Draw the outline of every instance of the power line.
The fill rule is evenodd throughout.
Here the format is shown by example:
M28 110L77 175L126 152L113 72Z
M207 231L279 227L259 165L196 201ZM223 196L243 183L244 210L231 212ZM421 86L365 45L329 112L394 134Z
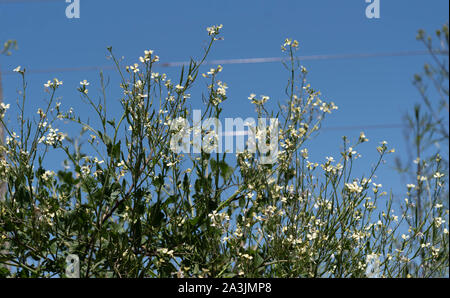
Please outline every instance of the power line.
M375 124L371 125L353 126L341 126L327 127L323 127L320 129L321 131L326 130L361 130L382 129L404 128L408 126L404 124L392 123L390 124ZM242 131L226 131L221 134L224 136L248 136L249 134L250 133L246 130Z
M8 4L25 3L34 3L51 2L58 2L63 3L66 1L62 0L0 0L0 4Z
M431 53L426 50L417 50L415 51L383 52L377 53L367 53L345 54L310 55L302 56L297 56L296 59L303 61L326 60L357 59L371 58L388 57L416 56L421 55L427 55ZM204 62L205 65L230 64L246 64L269 63L289 61L289 58L275 57L267 57L263 58L250 58L228 59L209 60ZM109 66L96 66L74 67L52 68L28 70L26 72L32 74L47 73L74 72L87 71L112 70L116 67L108 65ZM179 62L164 62L159 64L155 64L155 67L177 67L185 65L189 65L190 61L181 61ZM436 51L437 54L448 55L448 51ZM15 72L7 71L3 75L10 75Z
M351 130L360 129L364 130L371 129L383 129L400 128L404 128L408 126L404 124L375 124L375 125L355 126L344 126L324 127L320 129L322 130Z
M430 53L426 50L417 50L415 51L385 52L383 53L367 53L345 54L336 54L316 55L300 56L294 57L301 61L320 60L359 59L364 58L385 57L406 56L410 56L425 55ZM234 59L230 59L214 60L208 61L204 64L243 64L262 63L266 63L281 62L290 61L290 58L274 57L267 58L254 58ZM174 67L178 66L189 65L189 62L185 61L183 62L173 62L163 63L162 66L169 67ZM438 54L448 54L448 51L438 51Z

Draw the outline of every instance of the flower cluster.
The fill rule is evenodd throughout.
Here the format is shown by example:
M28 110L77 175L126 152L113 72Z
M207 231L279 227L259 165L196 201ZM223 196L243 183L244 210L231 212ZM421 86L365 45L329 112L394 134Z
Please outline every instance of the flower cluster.
M53 90L55 90L60 86L64 83L63 82L58 80L59 79L55 78L52 80L48 80L44 85L45 88L49 88Z

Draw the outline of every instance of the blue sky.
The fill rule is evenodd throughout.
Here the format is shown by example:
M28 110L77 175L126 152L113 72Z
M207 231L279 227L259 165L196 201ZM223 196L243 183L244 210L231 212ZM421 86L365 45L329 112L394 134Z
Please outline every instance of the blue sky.
M281 57L280 45L287 36L300 41L299 55L348 54L424 50L415 37L419 27L432 33L448 20L448 0L381 0L381 19L367 19L365 15L366 4L364 0L300 0L286 1L248 0L138 1L81 0L81 19L67 19L65 15L65 0L28 1L0 0L0 40L17 39L20 48L10 57L0 57L0 66L3 73L4 99L5 103L15 103L20 82L17 76L10 73L18 64L32 70L112 65L106 58L106 46L112 46L116 56L124 56L127 63L136 62L145 49L154 49L163 61L186 61L191 57L199 57L207 40L206 27L215 24L223 24L224 41L217 42L208 59L226 59L260 57ZM362 126L401 123L405 112L412 109L413 103L421 101L419 95L411 83L413 74L421 71L423 64L430 59L426 56L393 57L310 61L302 63L309 69L309 80L314 88L321 90L324 98L335 102L340 108L325 120L323 127ZM270 95L272 102L284 101L283 92L288 76L281 63L225 65L220 79L228 84L228 100L224 104L225 116L246 118L253 115L253 108L247 98L250 93ZM90 94L95 94L98 85L98 71L62 72L32 73L28 74L30 115L34 115L37 107L43 105L46 94L43 90L43 83L55 77L65 82L60 94L65 109L72 105L79 114L87 111L75 89L81 80L86 79L91 82ZM397 154L403 154L405 146L401 128L364 130L370 142L361 147L362 158L356 170L367 173L378 155L375 148L383 139L397 149ZM356 139L362 129L325 130L308 145L312 161L323 161L327 155L337 158L343 134ZM397 194L405 191L397 175L391 168L394 159L390 156L378 175L377 181L387 190L391 189ZM116 72L105 71L111 78L111 91L109 99L112 108L119 97ZM180 69L160 68L159 72L165 72L175 79ZM193 96L190 102L193 108L202 108L201 98Z

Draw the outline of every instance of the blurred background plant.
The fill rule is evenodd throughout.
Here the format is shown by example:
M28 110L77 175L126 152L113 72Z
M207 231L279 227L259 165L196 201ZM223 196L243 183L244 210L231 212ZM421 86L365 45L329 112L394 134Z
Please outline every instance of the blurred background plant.
M0 52L0 55L7 54L5 55L10 55L12 54L11 50L17 50L17 42L14 40L9 40L4 43L3 48ZM1 179L0 180L0 202L4 200L6 191L6 182ZM0 106L2 109L7 106L3 104L3 89L2 82L1 69L0 71ZM0 146L4 146L4 128L2 123L0 123ZM0 149L0 163L4 162L5 157L2 151ZM4 243L5 249L8 249L8 243Z
M3 47L0 52L0 55L10 55L12 54L11 50L17 50L17 41L13 40L6 40L8 41L4 42ZM5 182L1 180L0 181L0 200L3 200L5 193L6 189L5 188ZM0 72L0 103L1 104L3 109L3 88L2 84L1 71ZM3 125L0 125L0 145L3 145L4 139L4 132ZM0 151L0 159L1 161L4 157Z
M2 54L10 55L13 53L10 51L14 50L18 50L17 41L13 40L8 40L3 44L3 48L0 52Z
M396 162L397 169L403 174L408 184L407 198L411 206L407 220L410 226L420 235L425 233L419 245L426 246L434 245L437 231L425 231L421 223L427 220L436 220L439 227L440 218L448 216L449 194L448 181L449 165L449 69L448 53L449 47L449 32L448 23L443 25L441 29L436 30L434 38L422 30L418 30L417 39L429 50L431 62L424 65L423 73L414 75L413 83L419 92L422 102L415 104L413 110L405 115L405 120L407 124L405 131L406 142L409 144L406 158L397 157ZM420 254L421 262L411 262L410 269L424 276L433 275L434 266L429 262L448 262L448 256L435 260L429 259L424 249Z

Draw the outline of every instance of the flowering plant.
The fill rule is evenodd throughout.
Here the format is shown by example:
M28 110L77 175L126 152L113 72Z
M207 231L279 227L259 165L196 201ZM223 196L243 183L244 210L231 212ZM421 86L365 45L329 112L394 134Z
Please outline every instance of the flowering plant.
M288 71L287 100L276 113L267 110L268 96L249 95L259 118L276 116L279 120L278 134L281 148L274 164L260 163L261 152L244 151L233 156L201 150L198 154L171 151L171 121L189 116L189 89L201 78L209 83L204 95L205 108L201 118L220 117L223 102L227 100L227 84L218 79L223 68L219 66L200 76L200 68L214 43L220 39L221 25L208 28L209 43L202 58L182 68L180 78L174 82L165 74L153 72L153 67L160 59L153 51L147 49L137 63L124 68L108 48L121 79L120 117L118 121L107 114L105 92L101 102L94 102L88 90L92 83L82 80L78 91L99 119L97 128L71 110L64 111L56 93L63 83L56 78L44 84L49 94L48 104L32 119L25 119L26 70L19 67L14 70L22 77L23 85L18 132L11 130L5 118L9 105L1 104L0 119L7 137L1 146L0 179L6 182L6 190L0 205L0 276L39 277L65 276L66 256L77 255L81 277L373 277L448 276L448 207L429 206L429 215L408 226L410 202L403 203L403 213L393 214L392 199L375 180L375 173L386 155L395 152L384 142L377 146L378 158L376 165L363 176L356 177L351 170L359 155L356 150L369 139L362 133L353 140L344 137L342 155L337 159L330 157L321 163L310 160L307 149L312 135L320 130L321 121L338 106L322 99L322 94L306 81L308 71L294 58L299 42L287 38L282 47L287 56L285 64ZM80 126L83 133L88 132L88 149L62 131L66 121ZM47 168L46 161L54 151L64 154L65 169L57 171ZM436 186L430 191L439 192L447 178L443 173L432 178ZM101 76L101 88L106 88ZM202 128L198 133L207 135Z

